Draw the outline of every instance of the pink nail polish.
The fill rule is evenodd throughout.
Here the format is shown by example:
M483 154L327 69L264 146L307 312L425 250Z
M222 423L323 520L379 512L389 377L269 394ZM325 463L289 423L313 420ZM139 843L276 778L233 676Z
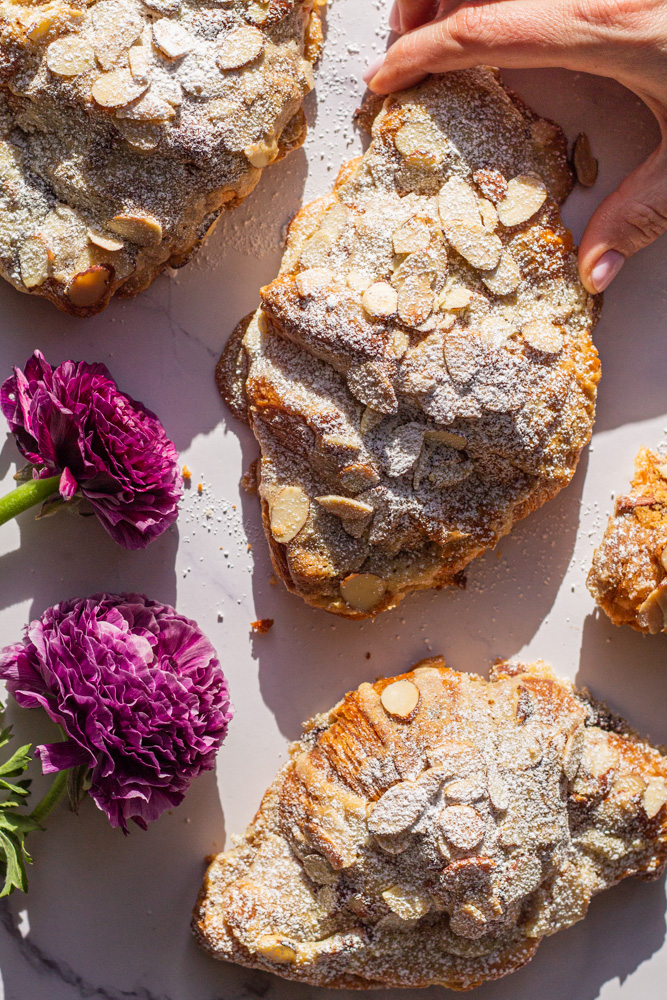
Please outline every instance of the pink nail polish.
M366 84L370 83L374 77L379 71L385 62L386 54L382 54L371 62L363 75L363 79Z
M622 254L615 250L609 250L601 256L592 270L591 275L591 281L593 286L597 292L602 292L608 287L619 272L626 261Z
M389 16L388 23L391 30L398 33L401 31L401 17L397 2L395 0Z

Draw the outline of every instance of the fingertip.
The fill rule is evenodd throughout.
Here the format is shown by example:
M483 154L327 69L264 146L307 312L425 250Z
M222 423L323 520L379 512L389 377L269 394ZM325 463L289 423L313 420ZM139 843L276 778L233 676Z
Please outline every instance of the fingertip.
M603 253L590 270L590 274L586 276L582 275L582 279L587 290L595 294L600 293L607 289L623 267L626 259L618 250L610 249Z
M374 78L378 75L384 64L386 57L386 53L383 53L371 62L363 74L363 80L371 90L375 89L373 85Z

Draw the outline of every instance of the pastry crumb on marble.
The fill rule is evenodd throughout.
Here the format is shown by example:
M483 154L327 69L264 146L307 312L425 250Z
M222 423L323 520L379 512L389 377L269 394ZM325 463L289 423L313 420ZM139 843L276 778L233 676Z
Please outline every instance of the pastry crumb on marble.
M588 588L600 607L616 625L626 624L649 635L667 631L667 455L653 452L643 447L635 461L635 473L629 493L618 497L601 544L596 550L588 579Z
M591 336L600 303L582 287L571 235L561 222L559 208L573 185L564 136L558 126L533 114L488 68L434 76L416 88L373 102L372 144L364 156L343 166L333 191L303 209L292 223L280 275L261 291L261 309L239 325L217 367L218 384L234 415L249 422L261 448L258 491L275 569L288 588L314 606L346 617L365 618L394 607L411 591L458 583L465 566L571 481L580 453L590 439L600 367Z
M113 0L54 0L48 4L0 0L0 273L19 290L46 297L66 313L89 317L104 308L113 294L133 295L147 287L163 269L184 266L212 229L222 211L238 206L258 183L262 170L302 144L307 127L300 103L314 85L313 69L323 37L318 12L327 0Z
M593 896L629 876L658 879L667 859L667 758L587 693L556 677L547 665L496 662L489 679L448 669L441 658L432 658L399 677L363 684L330 710L311 720L266 794L251 825L230 850L212 859L194 912L193 928L198 941L214 957L317 986L353 989L441 986L467 990L516 970L532 958L542 939L583 919Z

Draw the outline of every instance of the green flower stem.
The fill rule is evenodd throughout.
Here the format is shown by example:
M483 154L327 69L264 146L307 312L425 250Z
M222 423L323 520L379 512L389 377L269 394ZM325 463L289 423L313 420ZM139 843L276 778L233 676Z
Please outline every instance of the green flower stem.
M0 524L3 524L29 508L46 500L55 493L57 493L60 479L60 474L49 478L32 480L19 486L0 498Z
M69 770L63 770L58 772L49 790L29 816L42 826L44 820L56 805L59 803L66 793L68 776Z

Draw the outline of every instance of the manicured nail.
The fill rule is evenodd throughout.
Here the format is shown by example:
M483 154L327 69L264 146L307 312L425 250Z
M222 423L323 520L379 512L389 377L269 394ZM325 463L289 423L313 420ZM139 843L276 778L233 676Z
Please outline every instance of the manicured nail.
M398 33L401 31L401 16L398 4L395 0L390 13L388 23L391 30Z
M593 286L597 292L602 292L607 288L618 274L625 262L624 256L619 252L615 250L609 250L602 255L592 270L591 275L591 281Z
M366 84L369 84L382 67L385 61L386 54L383 54L376 58L368 67L363 75L363 79Z

